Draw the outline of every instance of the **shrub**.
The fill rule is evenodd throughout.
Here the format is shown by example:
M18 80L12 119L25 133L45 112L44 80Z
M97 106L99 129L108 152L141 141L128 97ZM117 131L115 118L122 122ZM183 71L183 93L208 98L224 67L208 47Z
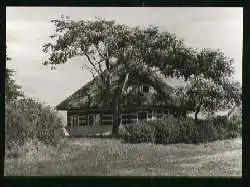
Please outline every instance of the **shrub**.
M189 118L186 118L182 117L178 118L171 116L165 120L158 120L154 121L142 122L135 124L124 125L124 129L122 135L124 142L133 143L152 142L158 144L181 143L191 143L195 142L195 139L196 127L193 119Z
M196 127L193 119L189 118L186 118L182 117L178 118L171 116L170 116L165 120L161 120L154 122L155 132L155 142L158 143L162 144L177 143L191 143L195 142L195 139Z
M23 99L11 102L7 102L5 105L5 144L7 149L9 149L15 145L22 145L29 139L36 139L42 143L47 144L56 145L61 138L63 137L63 133L62 129L63 125L61 120L53 109L47 106L45 106L39 102L29 98L25 98Z
M122 134L122 135L124 142L133 143L139 143L150 142L154 142L154 127L148 123L144 122L138 122L140 123L124 125L124 131Z
M232 138L234 138L242 135L242 116L233 116L229 121L228 125L229 127L228 126L229 131L228 136Z
M227 118L227 116L219 116L213 119L213 127L217 129L219 138L217 139L222 139L235 138L241 134L242 118L239 116L234 116L230 119Z
M196 143L200 143L205 142L212 141L220 139L220 132L219 132L221 128L217 128L214 126L213 125L213 120L209 119L205 119L207 120L200 120L196 121L196 129L197 127L196 134Z
M197 127L194 120L192 118L180 117L181 118L177 118L178 134L176 136L177 143L192 143L196 142Z
M223 140L224 139L235 138L241 134L241 120L236 118L228 119L227 116L218 116L211 119L205 120L199 120L197 123L197 127L199 134L198 132L197 138L198 142L205 141Z
M155 141L156 144L163 143L161 144L172 143L174 139L174 133L175 135L174 129L175 131L174 124L175 124L174 120L168 120L168 122L167 122L164 120L158 120L156 121L152 121L151 124L155 129L154 137Z
M212 141L221 139L234 138L241 132L241 123L240 119L236 119L229 120L225 117L218 117L210 119L202 120L195 121L194 119L186 117L178 117L170 116L164 120L159 120L146 122L142 122L138 124L132 124L124 126L124 132L122 136L125 142L134 143L149 142L153 142L157 144L183 143L200 143Z

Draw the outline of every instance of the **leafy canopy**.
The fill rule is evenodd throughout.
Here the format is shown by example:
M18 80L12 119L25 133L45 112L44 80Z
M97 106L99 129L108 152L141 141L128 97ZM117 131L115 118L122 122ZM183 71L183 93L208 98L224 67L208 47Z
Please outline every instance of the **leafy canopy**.
M194 69L193 74L189 78L186 86L179 91L185 99L183 102L187 102L193 106L197 114L201 111L212 113L218 110L224 110L229 108L236 104L239 105L241 102L241 86L239 82L232 79L232 75L234 74L233 64L233 60L227 57L219 50L204 49L196 53L196 57L194 63Z
M140 85L141 80L147 80L155 88L162 98L167 97L164 91L164 88L157 78L157 73L160 73L167 77L170 76L182 77L188 82L185 88L175 90L176 95L175 99L180 103L185 103L191 105L197 113L201 110L212 111L229 107L234 103L240 103L241 99L241 88L238 82L231 79L234 72L232 65L234 60L227 58L220 50L204 49L199 52L197 50L184 46L183 40L178 40L175 35L165 32L160 32L158 27L152 26L145 28L131 27L121 24L117 24L113 21L109 21L98 18L91 20L72 21L67 17L62 16L61 19L52 20L56 29L54 34L49 36L55 41L46 43L43 47L43 51L50 54L49 60L44 62L44 65L51 65L54 70L56 65L66 63L70 59L76 56L85 56L89 63L84 65L92 74L94 78L99 77L99 92L100 100L110 103L116 103L124 97L125 91L129 84ZM117 79L113 80L116 75Z
M94 78L99 77L100 86L100 94L102 98L106 98L105 101L112 103L117 102L117 97L121 98L129 84L140 85L142 78L147 80L162 95L164 95L164 89L159 85L156 73L159 72L166 76L183 76L187 79L190 73L189 67L193 60L194 56L192 50L185 47L182 40L178 40L174 35L167 32L160 32L158 27L150 26L146 28L130 27L121 24L117 24L113 21L109 21L98 18L94 20L89 20L73 21L66 17L62 16L61 19L51 20L55 25L56 29L54 34L49 37L55 42L48 42L43 47L43 51L50 54L49 60L44 62L44 65L51 65L54 70L56 65L66 63L70 59L76 56L85 56L89 62L83 66L88 69L92 74ZM116 76L118 77L115 81L111 80Z

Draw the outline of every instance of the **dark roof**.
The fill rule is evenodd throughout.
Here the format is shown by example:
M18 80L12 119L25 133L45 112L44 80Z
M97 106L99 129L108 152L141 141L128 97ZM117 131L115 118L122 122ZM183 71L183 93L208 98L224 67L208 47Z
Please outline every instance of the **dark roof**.
M89 91L90 90L92 85L94 84L95 80L93 79L86 84L76 91L71 95L61 102L61 103L56 106L56 109L61 110L62 108L62 110L67 108L68 103L72 100L77 99L77 98L86 96L86 95Z

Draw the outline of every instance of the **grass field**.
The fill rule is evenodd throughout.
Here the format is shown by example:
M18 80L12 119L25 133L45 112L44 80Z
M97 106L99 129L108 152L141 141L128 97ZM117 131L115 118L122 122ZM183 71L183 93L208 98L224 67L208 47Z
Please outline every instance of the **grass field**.
M119 139L101 139L79 138L77 139L68 139L60 149L43 149L34 154L26 154L18 158L5 160L5 175L45 175L49 176L54 175L86 175L90 176L94 175L137 176L242 176L242 143L240 138L209 143L205 147L203 144L199 145L189 145L185 144L165 145L139 144L123 144Z

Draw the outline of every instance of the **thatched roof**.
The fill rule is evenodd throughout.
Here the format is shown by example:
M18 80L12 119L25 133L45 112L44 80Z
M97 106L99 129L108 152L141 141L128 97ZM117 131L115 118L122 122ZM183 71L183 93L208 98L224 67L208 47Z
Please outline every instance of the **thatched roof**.
M89 108L97 107L98 108L102 107L104 106L99 106L99 103L95 103L97 102L95 98L95 92L97 92L98 87L97 85L99 77L96 77L96 78L90 81L75 92L63 101L58 105L56 107L57 110L63 110ZM185 85L185 81L181 79L171 78L166 79L163 75L150 73L150 77L142 74L140 75L142 80L150 83L154 85L157 92L161 91L164 97L164 98L168 99L167 97L173 90L176 87ZM148 104L151 105L152 103L152 99L149 93L148 96Z

